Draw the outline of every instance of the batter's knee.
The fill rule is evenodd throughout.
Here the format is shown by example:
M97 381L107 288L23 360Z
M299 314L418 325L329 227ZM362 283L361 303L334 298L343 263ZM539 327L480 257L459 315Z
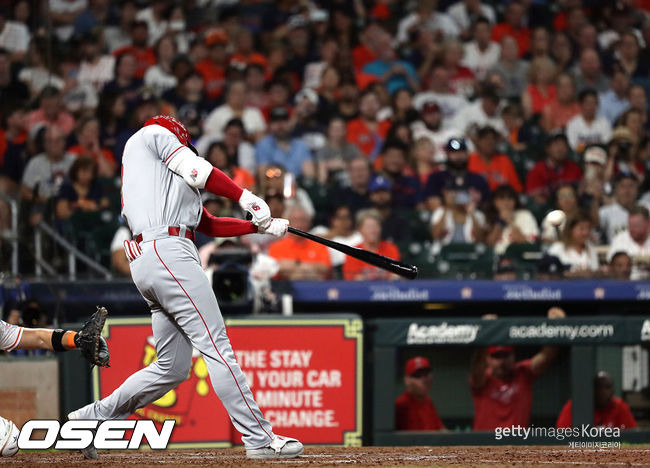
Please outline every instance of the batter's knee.
M160 370L164 375L166 380L177 385L181 383L188 378L191 366L191 359L182 362L177 360L165 362L156 361Z

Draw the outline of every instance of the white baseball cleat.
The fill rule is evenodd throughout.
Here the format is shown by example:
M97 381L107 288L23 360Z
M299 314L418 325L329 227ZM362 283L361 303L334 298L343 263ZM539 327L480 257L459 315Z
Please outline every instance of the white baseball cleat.
M98 453L92 442L89 446L84 449L80 450L85 459L98 459ZM67 415L68 420L76 420L83 419L78 416L76 411L72 411Z
M276 436L268 446L256 449L246 449L246 455L248 459L267 459L290 458L297 458L304 452L304 448L301 442L295 439L281 436Z

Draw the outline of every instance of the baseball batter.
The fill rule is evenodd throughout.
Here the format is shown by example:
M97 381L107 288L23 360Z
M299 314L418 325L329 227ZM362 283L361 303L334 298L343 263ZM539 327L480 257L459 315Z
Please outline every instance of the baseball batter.
M108 397L90 404L70 414L70 419L122 419L161 397L188 377L193 347L201 352L207 365L213 387L228 412L234 426L242 435L248 457L265 459L298 457L303 451L303 445L297 440L274 435L270 423L264 419L233 353L215 296L201 267L197 250L193 242L195 229L210 236L234 236L257 232L266 233L282 238L287 232L288 220L271 218L269 207L262 199L243 189L197 154L190 141L189 133L181 123L168 116L155 116L127 141L123 156L122 179L122 214L134 236L133 240L124 242L134 283L148 304L152 314L152 327L158 358L154 363L132 375ZM243 210L252 214L252 221L214 217L202 209L199 188L238 202ZM96 457L96 453L85 451L84 456Z

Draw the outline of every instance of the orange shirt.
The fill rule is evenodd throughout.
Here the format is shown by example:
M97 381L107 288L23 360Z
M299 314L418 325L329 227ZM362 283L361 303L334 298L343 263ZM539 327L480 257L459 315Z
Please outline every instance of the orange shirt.
M146 71L151 66L157 63L157 62L153 48L149 47L143 49L128 45L120 48L114 51L113 54L117 59L122 53L131 53L135 57L137 62L136 77L142 80Z
M360 117L347 123L347 136L348 142L357 146L361 152L372 160L376 158L380 151L387 133L391 126L391 122L387 120L379 122L376 127L376 131L372 131Z
M203 76L204 84L204 89L210 99L213 99L221 95L225 84L225 72L224 68L216 64L209 59L204 59L195 66L196 70Z
M525 90L529 95L531 99L531 105L533 114L539 114L543 112L550 104L556 101L556 89L555 85L550 85L546 87L546 95L541 94L539 87L530 83Z
M268 67L268 62L265 56L257 52L253 52L246 56L240 53L235 53L229 58L229 63L239 63L247 65L255 64L260 65L264 68L265 74Z
M362 69L365 65L377 59L377 55L366 46L362 44L355 47L352 51L353 61L355 69L358 70Z
M487 179L491 190L495 190L500 185L508 184L518 192L522 192L523 188L514 166L509 157L503 154L493 155L487 164L481 156L477 153L473 153L469 156L468 167L468 171L482 175Z
M268 253L273 258L277 260L295 260L304 263L311 263L322 264L331 267L331 261L328 248L323 245L304 239L291 236L286 236L270 245Z
M530 44L530 38L531 32L529 28L521 28L515 29L510 25L506 23L499 23L494 26L492 30L492 41L496 42L500 42L504 36L510 36L514 38L518 44L518 50L520 58L528 51Z
M360 260L347 256L343 268L343 276L345 280L377 280L388 279L391 275L391 273L368 264ZM400 253L396 245L389 241L380 241L378 249L374 252L384 256L398 260L402 259ZM363 243L355 246L362 249L369 250ZM362 278L358 277L362 274Z
M82 147L82 146L77 144L67 149L68 152L78 156L89 156L96 160L95 156L89 153L86 153ZM116 163L113 153L109 150L105 148L101 148L104 159L112 163Z
M249 171L244 168L237 167L233 169L232 177L231 177L234 182L240 186L247 189L252 190L255 185L255 178Z

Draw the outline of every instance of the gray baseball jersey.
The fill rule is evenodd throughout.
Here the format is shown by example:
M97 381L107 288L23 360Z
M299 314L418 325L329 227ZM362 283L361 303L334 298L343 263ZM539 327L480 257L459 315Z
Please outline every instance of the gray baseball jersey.
M152 311L152 327L158 358L154 363L132 375L109 396L77 410L76 414L79 419L124 419L136 410L153 402L188 378L193 347L202 353L208 369L213 387L248 449L260 448L268 445L274 437L270 423L264 419L234 355L214 293L201 267L197 249L191 240L180 236L169 236L167 227L183 225L195 227L200 219L201 207L198 191L189 187L182 177L170 171L166 164L181 151L190 151L169 131L153 124L137 132L126 144L123 159L123 212L134 234L142 233L142 242L124 240L125 249L134 282Z
M20 342L22 335L23 331L23 327L16 326L0 320L0 350L5 351L10 351L16 348Z

